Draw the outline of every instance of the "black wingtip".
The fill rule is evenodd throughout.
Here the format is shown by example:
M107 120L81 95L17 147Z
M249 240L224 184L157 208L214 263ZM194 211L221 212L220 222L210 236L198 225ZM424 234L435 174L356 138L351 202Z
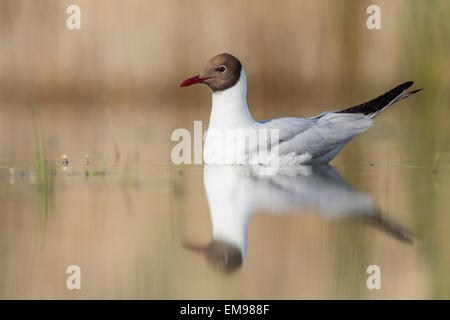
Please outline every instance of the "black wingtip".
M413 94L419 92L423 90L423 88L419 88L421 89L417 89L410 92L407 94Z
M399 85L385 93L376 98L369 101L356 106L339 111L341 113L362 113L371 117L374 117L387 107L394 103L403 99L412 94L423 89L418 89L405 94L405 91L414 84L414 81L408 81Z
M412 86L414 83L414 81L409 81L405 82L401 84L392 90L398 89L396 88L400 88L404 90L405 90Z

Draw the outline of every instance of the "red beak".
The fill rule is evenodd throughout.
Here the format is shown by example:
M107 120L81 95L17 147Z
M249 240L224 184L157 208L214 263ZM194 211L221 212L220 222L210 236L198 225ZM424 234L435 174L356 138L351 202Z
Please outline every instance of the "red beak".
M180 84L180 87L185 87L189 86L193 84L201 83L209 79L210 79L210 77L204 78L200 78L198 74L197 76L192 77L185 80Z

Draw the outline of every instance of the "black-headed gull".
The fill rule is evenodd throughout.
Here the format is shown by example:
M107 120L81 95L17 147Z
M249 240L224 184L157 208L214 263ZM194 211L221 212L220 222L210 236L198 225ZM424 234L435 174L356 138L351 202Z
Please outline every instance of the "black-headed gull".
M200 75L187 79L181 83L181 88L198 83L204 83L212 89L212 108L209 126L204 145L204 160L206 164L281 164L285 165L296 164L328 164L353 137L365 131L374 124L373 118L389 106L422 89L406 92L413 82L409 81L402 84L374 99L356 106L336 111L325 112L311 118L300 118L288 117L259 121L255 121L248 109L246 98L247 84L246 76L241 63L238 59L230 54L222 53L209 60ZM257 139L255 144L250 143L253 138Z

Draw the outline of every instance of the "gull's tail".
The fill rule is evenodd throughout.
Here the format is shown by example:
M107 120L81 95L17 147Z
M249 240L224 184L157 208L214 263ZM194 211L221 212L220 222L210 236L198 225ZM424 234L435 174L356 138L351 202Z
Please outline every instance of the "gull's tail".
M391 221L384 216L380 211L376 210L375 215L367 220L368 223L396 239L405 243L412 244L414 237L421 237L421 235L414 232L406 228Z
M406 91L413 83L413 81L408 81L394 88L380 96L376 98L362 104L339 111L339 113L362 113L372 118L376 116L385 109L391 105L409 96L422 90L423 89L412 90L414 91L406 92Z

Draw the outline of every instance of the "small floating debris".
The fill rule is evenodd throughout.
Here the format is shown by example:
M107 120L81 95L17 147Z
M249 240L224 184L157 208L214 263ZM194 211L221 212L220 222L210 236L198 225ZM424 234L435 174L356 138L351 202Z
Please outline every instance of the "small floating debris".
M63 154L61 157L62 160L62 164L66 166L69 164L68 158L66 154Z
M86 155L85 158L85 175L86 177L101 176L105 176L105 164L103 164L103 168L100 170L95 170L95 163L93 166L94 168L89 168L90 161L89 159L89 155Z
M87 177L100 176L104 176L106 175L105 171L90 170L86 169L85 172L85 176Z
M369 166L373 166L372 167L376 165L374 163L370 163Z
M71 171L69 167L68 166L69 162L68 158L66 154L64 154L61 156L62 162L62 171L66 172L70 172Z

